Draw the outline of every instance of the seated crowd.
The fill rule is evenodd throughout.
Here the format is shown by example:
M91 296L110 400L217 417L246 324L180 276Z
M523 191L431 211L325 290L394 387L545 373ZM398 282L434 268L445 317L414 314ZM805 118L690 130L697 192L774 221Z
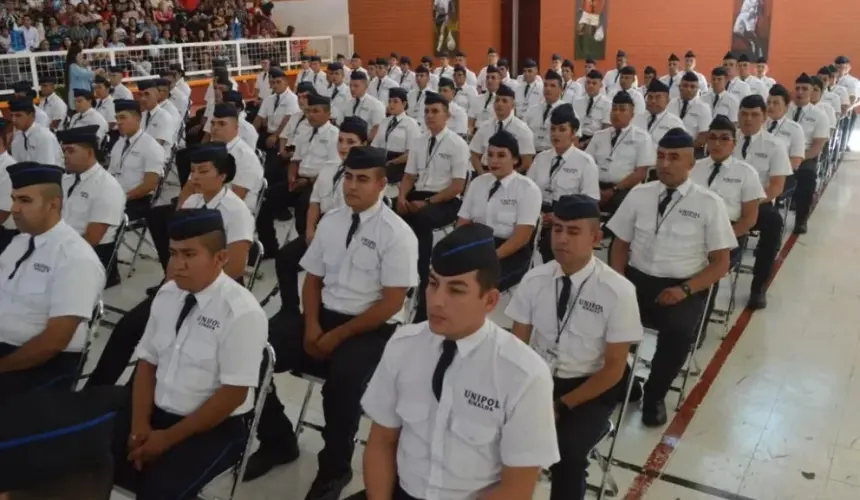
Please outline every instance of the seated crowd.
M658 428L668 421L666 397L698 339L720 281L738 266L751 233L758 237L748 308L762 309L786 222L779 207L795 205L794 233L805 234L817 190L852 130L858 86L845 56L793 82L791 90L766 76L768 62L730 53L708 78L695 71L695 53L669 57L664 77L648 66L641 88L624 52L604 75L590 60L579 79L573 63L556 56L545 73L527 58L518 78L491 48L486 68L472 73L463 52L413 67L408 57L375 58L365 68L358 53L323 66L319 56L304 57L293 89L275 57L263 56L253 99L245 102L223 61L215 60L205 108L188 120L192 101L182 66L172 63L164 77L139 81L137 101L123 84L121 67L94 76L90 87L73 89L70 110L54 92L54 80L42 81L38 107L28 83L16 84L7 134L0 134L0 402L66 392L77 383L102 290L119 282L117 249L129 227L151 238L164 276L115 326L83 390L99 408L108 406L102 388L116 386L131 361L135 368L129 384L111 396L112 411L96 423L112 426L78 452L90 460L101 442L114 459L114 483L144 500L193 499L207 483L238 462L252 436L260 442L242 478L248 482L300 457L297 432L264 369L323 379L324 444L307 500L336 500L353 477L354 438L363 415L373 422L364 452L364 491L350 498L405 500L440 498L529 500L544 469L551 473L551 500L583 499L590 451L605 437L608 419L625 401L641 401L642 424ZM262 259L274 259L281 309L269 319L246 285L246 269ZM642 340L646 327L660 332L645 384L633 378L628 356ZM508 331L488 319L505 293L511 296L503 312L514 324ZM161 186L174 168L182 185L178 198L166 199ZM292 219L296 235L280 241L275 221ZM32 415L35 421L77 418L82 411ZM610 249L606 263L594 254L606 237ZM0 492L23 486L0 481ZM259 426L251 426L259 397ZM20 435L37 434L31 422Z

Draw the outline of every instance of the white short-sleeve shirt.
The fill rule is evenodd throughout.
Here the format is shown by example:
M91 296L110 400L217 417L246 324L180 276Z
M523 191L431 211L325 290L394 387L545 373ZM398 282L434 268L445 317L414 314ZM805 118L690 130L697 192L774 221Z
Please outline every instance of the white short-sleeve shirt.
M299 162L298 174L303 177L313 178L318 176L323 167L334 165L339 165L341 161L337 148L339 129L327 121L314 132L313 127L309 136L296 136L296 149L290 161Z
M98 128L96 132L99 141L103 140L109 129L108 123L102 114L94 108L91 108L82 113L75 113L68 121L67 125L65 121L61 125L60 129L65 130L81 127L90 126L97 126Z
M258 92L258 97L260 100L264 100L272 94L272 92L270 84L268 71L261 71L256 74L255 87Z
M572 283L572 294L562 321L558 322L557 307L564 274L559 264L554 260L531 269L523 278L504 313L515 322L533 327L529 344L543 359L556 365L553 376L566 379L591 376L602 368L607 344L633 342L640 342L644 336L635 289L632 283L594 256L585 267L570 276ZM557 361L553 360L553 354L557 354Z
M752 92L749 84L742 80L737 76L736 76L727 83L727 91L733 95L739 103L744 97L745 97L751 94Z
M219 193L207 202L201 193L191 194L182 204L182 209L205 208L218 210L221 214L223 219L227 244L243 241L254 242L255 223L253 215L243 200L236 195L232 190L225 186Z
M111 88L111 94L114 99L134 100L134 94L123 84L121 83Z
M569 103L573 104L577 98L585 95L585 89L578 81L574 80L570 80L564 84L562 95L562 100Z
M587 153L572 146L560 155L554 149L546 150L538 154L526 174L538 186L542 193L542 200L544 205L550 205L564 195L577 194L584 194L596 200L600 199L599 179L598 168L593 158ZM560 156L560 162L556 162Z
M400 487L413 497L452 500L471 500L500 482L502 467L547 467L559 460L559 456L552 402L552 380L547 366L535 352L508 332L487 320L478 331L456 342L457 352L443 380L440 400L436 401L431 383L442 348L443 336L432 333L427 322L408 325L399 329L388 343L378 366L362 399L363 411L377 424L387 428L400 428L397 450L397 468Z
M495 237L508 240L518 225L536 226L542 203L541 190L530 178L516 172L512 173L500 180L501 185L490 198L490 192L498 178L491 173L486 173L472 180L467 189L458 217L472 222L484 224L492 228Z
M379 126L385 118L386 111L386 107L381 101L368 94L366 94L359 99L352 97L343 104L340 109L341 122L344 117L354 116L358 116L365 120L368 124L368 134L375 127Z
M127 193L142 183L145 173L156 173L159 177L163 176L165 159L164 148L151 136L141 129L130 137L122 137L117 141L112 149L109 172L116 177L124 191ZM129 144L128 149L125 144Z
M320 205L320 212L324 214L341 207L345 206L342 183L345 168L340 164L338 165L328 165L322 168L313 185L312 192L310 198L310 203L315 203Z
M777 120L768 119L765 125L765 129L785 147L789 157L800 158L805 158L806 140L802 126L790 119L786 113L781 119Z
M411 228L383 202L379 202L371 208L359 214L360 223L347 248L346 241L352 222L352 211L348 206L326 213L319 223L315 236L300 262L301 266L308 272L323 279L322 304L327 309L344 314L360 315L382 298L383 288L410 288L418 285L417 256L417 239Z
M608 224L608 228L619 238L630 244L629 265L650 276L668 278L687 279L709 266L709 252L737 247L737 242L723 200L715 193L687 179L672 195L672 199L661 218L658 212L658 204L668 193L665 185L658 181L651 182L634 187L627 196Z
M31 161L46 164L58 166L64 166L64 157L60 145L52 131L46 127L33 122L28 130L24 131L20 130L15 131L10 149L10 153L17 162Z
M495 119L495 111L494 107L496 96L495 92L488 91L472 98L470 104L468 112L469 119L475 119L475 129L478 130L485 124Z
M74 229L61 220L51 229L35 237L35 251L27 260L23 261L14 276L9 278L17 262L27 251L31 235L24 233L17 235L0 256L0 316L3 320L0 324L0 342L18 346L22 345L43 332L50 318L72 316L82 318L69 344L62 350L72 352L80 352L85 346L88 323L104 288L105 276L103 267L93 249Z
M188 294L171 281L160 288L154 298L144 334L136 349L135 357L156 366L154 402L159 409L178 415L189 415L201 407L222 386L249 387L244 401L231 415L240 415L253 411L254 389L259 384L259 372L268 336L268 319L251 292L222 272L208 287L194 294L196 303L177 331L176 325Z
M62 211L62 216L65 222L81 235L85 233L88 225L92 223L108 224L108 228L99 244L105 244L113 242L116 237L116 231L123 218L126 199L125 192L115 178L99 164L96 164L80 175L80 180L74 187L70 196L68 194L75 182L75 174L68 173L63 176L62 185L64 197Z
M449 110L450 116L446 126L453 132L462 136L466 136L468 133L468 115L466 109L454 102L450 102L449 105ZM422 131L426 131L426 126L423 120L421 121Z
M684 123L676 114L670 113L667 109L661 113L657 114L650 127L647 126L651 120L651 114L646 112L635 116L631 124L649 132L653 140L653 144L655 148L664 135L670 130L674 128L686 128Z
M462 138L448 129L444 129L436 137L432 150L430 149L432 134L427 132L414 141L410 149L404 172L416 178L414 185L415 191L433 192L437 193L447 188L454 179L466 179L468 173L471 169L469 147Z
M503 130L510 132L517 140L520 155L534 155L536 152L534 142L534 135L532 131L526 123L511 113L506 119L500 120L497 118L486 123L478 129L471 141L470 146L471 151L482 155L481 161L484 166L488 164L487 156L490 138L498 132L499 128L498 123L501 121Z
M626 91L630 96L634 105L634 113L638 114L646 112L646 105L643 93L636 88L632 87ZM617 87L612 91L607 90L607 97L610 102L611 103L617 93L623 90L619 87Z
M604 128L604 126L610 124L610 115L612 104L610 100L603 94L592 97L588 95L583 95L575 100L573 104L576 115L580 120L581 124L580 131L582 136L591 137Z
M313 128L308 122L306 114L303 112L292 115L283 129L279 137L287 140L286 145L289 146L296 146L296 142L301 136L310 137Z
M772 176L788 176L793 174L787 149L781 139L761 129L757 134L751 136L745 160L757 171L762 186L766 188ZM739 131L738 142L732 155L736 158L743 159L743 146L744 136Z
M266 120L266 127L269 134L273 133L277 131L281 123L285 118L297 113L301 112L297 96L289 89L286 90L280 94L273 94L266 98L262 103L259 110L258 115Z
M426 93L429 89L429 87L424 89L415 88L410 91L407 96L407 100L408 106L406 112L407 114L418 122L424 124L424 112Z
M263 185L264 169L256 153L255 148L249 145L239 135L226 144L227 151L234 159L236 166L236 173L230 185L236 185L244 188L248 190L245 196L244 201L248 208L252 211L256 210L257 204Z
M710 158L704 158L697 161L690 174L690 179L697 184L714 192L722 198L730 221L735 222L739 220L742 215L742 204L751 201L764 199L766 196L757 171L747 162L730 156L727 160L722 163L713 181L708 186L708 181L714 170L715 162Z
M178 123L171 114L170 112L160 106L157 106L151 110L144 111L142 114L141 125L145 133L151 136L157 141L161 141L165 153L165 157L169 154L177 138L177 129Z
M599 168L600 182L617 183L621 181L640 167L650 167L656 165L656 146L650 134L645 130L631 124L626 128L618 130L612 128L599 131L593 137L585 151L593 157ZM614 147L612 143L613 135L617 135Z
M672 99L667 108L669 112L677 116L682 120L684 127L691 136L695 137L704 132L708 132L712 118L712 108L704 102L698 97L688 101L687 110L683 110L683 100L680 98ZM683 117L681 110L685 111Z
M720 94L715 94L713 90L709 90L700 96L701 100L710 107L712 116L723 115L730 119L733 122L737 123L739 110L740 101L735 95L730 92L725 91Z
M12 190L11 179L7 171L7 167L16 163L15 159L5 150L0 155L0 211L7 212L11 212L11 207L12 203L11 194ZM15 228L10 215L2 227Z
M546 150L552 147L550 131L551 131L551 117L553 110L565 102L560 99L554 103L550 104L544 101L530 108L525 115L524 120L533 133L534 145L537 152Z
M99 112L108 124L116 123L116 117L114 101L113 97L109 95L109 96L102 100L96 99L93 108Z
M800 108L800 112L796 121L794 118L797 114L798 107L793 102L789 107L786 117L798 123L804 131L806 149L810 148L815 139L827 139L830 135L830 122L827 116L821 109L810 103Z
M387 106L390 89L399 87L398 83L394 80L386 76L380 79L379 77L374 77L369 83L367 92L370 95L380 101L382 104Z
M421 135L421 129L417 121L404 112L397 116L388 116L381 123L377 133L371 144L372 146L384 149L388 152L393 152L404 153L409 151L411 144Z
M517 116L524 119L532 107L540 107L543 100L543 82L536 80L530 83L523 81L515 90L515 106Z
M39 107L47 114L51 122L59 120L60 124L67 117L68 104L55 93L51 93L48 97L40 99Z

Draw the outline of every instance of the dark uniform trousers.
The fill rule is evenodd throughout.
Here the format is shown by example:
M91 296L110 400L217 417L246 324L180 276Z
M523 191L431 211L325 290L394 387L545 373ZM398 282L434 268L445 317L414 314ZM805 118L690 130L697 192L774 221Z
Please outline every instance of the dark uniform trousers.
M395 165L387 165L386 172L387 180L388 184L398 184L404 176L406 163ZM389 162L394 160L403 155L405 152L386 151L386 160Z
M424 500L410 495L402 489L399 483L399 479L395 479L395 488L391 500ZM362 491L349 496L344 500L368 500L368 496L365 489Z
M191 171L190 148L185 148L176 151L175 161L177 168L177 172L180 183L180 187L184 187L190 176Z
M304 236L300 236L290 241L279 250L275 260L275 265L278 285L281 297L281 311L293 314L300 314L300 293L298 287L298 276L301 269L300 263L301 259L307 250L308 245Z
M353 441L362 413L360 402L367 385L382 355L386 343L393 333L396 325L385 324L376 329L350 338L336 348L329 359L324 361L315 360L305 352L303 344L305 330L303 316L293 313L279 312L269 320L269 340L276 353L276 372L292 371L326 379L322 389L325 424L322 434L325 446L318 455L319 477L332 478L338 477L350 470L354 447ZM294 428L274 390L267 395L258 428L258 436L261 448L276 453L283 451L283 447L294 448L296 444ZM327 332L355 318L323 308L320 312L319 322L323 332Z
M121 243L117 240L111 243L100 244L93 247L95 252L103 266L105 270L107 287L115 285L120 282L120 277L118 272L117 263L113 258L116 247Z
M176 210L173 204L152 207L146 221L148 230L163 270L166 270L170 258L168 225L172 215Z
M434 231L449 225L455 222L462 203L462 199L454 198L445 202L428 204L415 213L402 214L401 216L412 229L416 236L418 243L418 259L419 287L418 292L419 302L414 322L420 322L426 319L425 291L427 287L433 242ZM438 193L433 192L412 190L407 196L407 201L424 201Z
M679 373L685 362L698 333L708 294L708 290L696 293L676 304L669 306L662 306L656 303L657 296L664 290L682 283L687 279L665 278L650 276L632 267L628 267L625 274L635 287L643 325L658 331L656 351L652 360L650 375L644 387L644 401L661 401L665 399L673 381Z
M76 376L82 353L70 352L62 352L40 365L27 369L0 373L0 401L13 395L23 394L28 392L47 389L56 390L69 390ZM15 351L20 347L0 342L0 359Z
M796 224L802 223L806 222L810 213L815 194L818 174L818 158L809 159L803 160L798 168L793 175L787 178L786 190L795 187L793 202L796 208Z
M555 259L551 247L551 242L552 224L543 224L540 232L538 243L538 250L540 253L543 264ZM541 208L541 213L543 214L552 213L553 206L549 204L543 204Z
M581 500L585 498L589 452L598 444L609 428L609 419L617 403L618 396L616 387L595 398L565 412L555 421L560 454L560 461L550 467L552 478L550 500ZM553 399L556 400L569 393L587 381L589 377L566 379L555 378Z
M305 185L290 192L286 179L273 184L267 169L265 176L270 186L256 218L256 228L259 240L263 245L266 255L275 255L279 248L274 222L277 219L287 220L289 216L289 207L293 208L295 212L295 229L301 238L305 234L307 223L307 213L313 186L312 179ZM284 178L286 175L286 167L281 165L277 168L284 169Z
M529 270L533 253L533 245L536 234L533 234L529 242L512 254L500 260L500 266L501 270L498 288L500 292L504 292L517 285L525 274ZM494 236L495 246L497 249L507 241Z
M743 252L750 235L737 236L738 245L730 251L730 261L728 275L732 275L736 267L740 265L743 258ZM720 280L713 284L710 290L710 295L706 311L706 320L705 325L710 324L712 314L715 308L720 286ZM705 339L707 327L702 333L700 337L698 346L701 347ZM731 222L734 226L735 221Z
M247 433L245 422L249 415L242 415L229 417L210 430L193 436L172 447L154 461L144 464L142 471L137 471L128 459L128 443L131 427L131 403L118 415L114 431L113 451L114 457L114 483L135 493L138 500L188 500L197 499L197 493L209 482L238 461L244 449ZM150 421L153 430L166 430L185 418L154 407Z
M126 201L125 212L130 222L136 221L148 216L151 207L152 195L147 195L141 198Z
M601 204L600 208L602 212L607 212L610 214L614 214L620 206L624 199L630 191L629 189L617 190L606 202ZM611 183L599 182L599 189L602 190L611 189L616 186L616 183Z
M759 231L759 239L757 244L755 261L753 271L753 290L757 286L764 287L770 278L776 258L779 252L784 222L778 208L772 203L764 203L759 205L758 219L754 228Z

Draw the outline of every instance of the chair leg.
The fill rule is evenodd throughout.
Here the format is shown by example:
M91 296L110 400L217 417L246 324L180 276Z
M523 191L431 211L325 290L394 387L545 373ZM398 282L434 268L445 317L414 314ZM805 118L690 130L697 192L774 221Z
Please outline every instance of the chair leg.
M132 258L130 262L130 268L128 273L127 278L131 278L136 269L135 270L135 265L147 233L147 229L145 226L139 231L133 231L138 237L138 241L135 248Z
M295 431L296 439L300 435L304 428L305 424L305 419L306 415L313 392L314 388L316 384L314 382L308 381L308 383L303 402L298 419L296 423Z

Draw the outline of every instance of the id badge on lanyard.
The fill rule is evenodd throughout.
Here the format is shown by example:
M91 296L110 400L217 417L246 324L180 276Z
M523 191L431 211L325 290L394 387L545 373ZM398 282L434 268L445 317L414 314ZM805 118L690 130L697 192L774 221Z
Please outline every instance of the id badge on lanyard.
M558 286L558 280L555 281L555 287L557 328L556 337L551 347L543 350L537 352L545 361L548 365L553 376L556 377L559 364L560 352L560 343L562 334L573 316L580 297L585 287L596 271L594 268L589 275L584 280L574 296L569 308L562 319L558 319L558 300L560 293Z

